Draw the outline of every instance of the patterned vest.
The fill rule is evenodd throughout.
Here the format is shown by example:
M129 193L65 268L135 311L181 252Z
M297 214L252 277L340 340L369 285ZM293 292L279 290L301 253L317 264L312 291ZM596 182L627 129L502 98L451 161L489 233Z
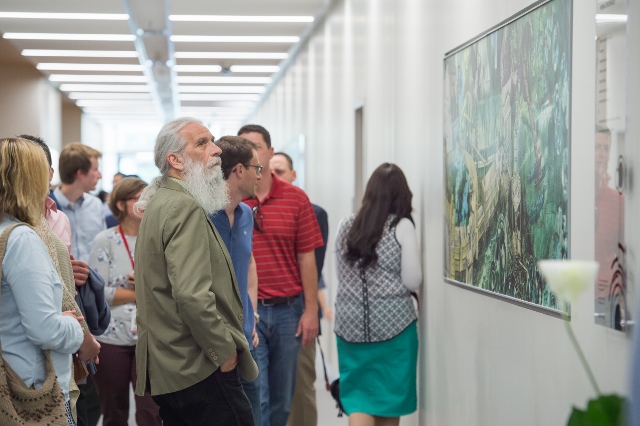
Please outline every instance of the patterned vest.
M362 269L355 265L351 266L344 258L346 251L346 237L355 219L355 214L345 220L340 228L336 241L339 284L335 308L335 333L346 341L356 343L387 341L398 335L417 318L409 290L403 285L401 277L401 247L395 236L395 227L391 227L392 215L387 219L382 236L376 247L378 259L375 265Z

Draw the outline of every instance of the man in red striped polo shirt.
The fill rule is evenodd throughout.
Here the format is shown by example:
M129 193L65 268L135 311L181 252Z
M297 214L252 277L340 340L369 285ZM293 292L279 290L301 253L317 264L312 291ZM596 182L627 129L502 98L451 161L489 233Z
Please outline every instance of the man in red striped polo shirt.
M260 163L264 168L255 197L242 200L252 208L254 223L254 236L253 251L258 273L258 307L259 321L257 325L260 344L255 350L258 365L261 390L262 426L286 426L295 384L298 353L301 347L313 344L318 333L317 274L314 250L324 244L314 211L308 198L302 190L277 178L269 169L269 161L273 154L269 132L263 127L258 125L244 125L237 134L257 144Z

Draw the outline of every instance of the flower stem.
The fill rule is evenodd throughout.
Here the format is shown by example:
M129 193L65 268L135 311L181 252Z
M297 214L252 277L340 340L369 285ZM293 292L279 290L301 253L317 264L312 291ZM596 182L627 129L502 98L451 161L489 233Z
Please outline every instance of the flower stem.
M579 344L566 315L565 316L565 324L567 331L577 353L580 360L595 391L598 396L601 396L601 393L594 376L583 352Z

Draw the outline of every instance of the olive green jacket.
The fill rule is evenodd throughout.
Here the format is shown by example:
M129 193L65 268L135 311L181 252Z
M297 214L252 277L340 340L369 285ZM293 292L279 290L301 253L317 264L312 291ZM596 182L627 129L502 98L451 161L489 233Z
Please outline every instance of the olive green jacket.
M257 377L258 369L251 356L242 326L243 309L234 271L228 252L220 236L202 208L180 184L166 179L154 195L143 217L135 248L135 269L138 339L136 350L137 383L136 394L142 395L147 388L153 396L181 390L200 382L209 376L236 351L238 351L238 369L244 379L253 380Z

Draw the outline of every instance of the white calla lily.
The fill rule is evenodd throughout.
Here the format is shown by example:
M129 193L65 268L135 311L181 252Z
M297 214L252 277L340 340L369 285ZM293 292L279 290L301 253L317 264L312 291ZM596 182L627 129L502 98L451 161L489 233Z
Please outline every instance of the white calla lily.
M540 271L546 280L548 286L558 299L565 302L573 302L588 287L595 282L597 273L599 267L598 263L594 261L574 260L542 260L537 263Z

